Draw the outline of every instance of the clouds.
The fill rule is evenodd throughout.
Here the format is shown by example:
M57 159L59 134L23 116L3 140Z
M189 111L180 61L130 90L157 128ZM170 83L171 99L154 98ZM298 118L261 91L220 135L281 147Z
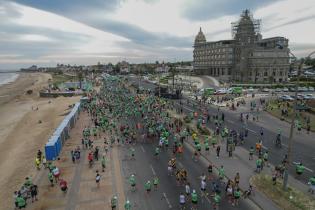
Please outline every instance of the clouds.
M183 17L193 21L203 21L222 16L229 15L238 15L242 11L247 8L253 10L275 2L281 0L185 0L186 3L182 12Z
M42 64L53 65L57 63L89 64L97 62L114 62L125 59L131 62L146 62L158 60L172 61L176 60L192 60L192 46L200 25L206 35L208 41L231 39L231 27L230 23L238 20L240 12L247 8L252 9L255 18L262 19L262 33L264 37L283 36L289 38L292 51L296 51L297 56L303 55L314 46L315 31L311 26L315 24L315 0L299 0L298 5L296 0L266 0L262 1L254 0L87 0L40 0L18 0L14 1L4 0L0 2L0 62L1 68L8 66L22 66L28 64Z

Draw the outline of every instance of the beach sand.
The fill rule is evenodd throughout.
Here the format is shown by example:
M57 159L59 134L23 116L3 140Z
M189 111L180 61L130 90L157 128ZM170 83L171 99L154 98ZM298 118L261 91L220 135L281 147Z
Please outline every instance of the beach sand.
M18 189L24 182L25 176L30 176L34 177L37 172L34 163L37 150L40 149L44 152L44 146L50 136L71 109L67 108L72 104L79 101L80 97L72 97L66 98L62 97L54 98L39 98L38 92L42 87L47 86L47 82L52 77L48 74L38 73L22 73L18 79L14 83L0 86L0 141L0 194L1 202L0 209L12 209L13 205L13 192ZM32 89L34 93L30 95L25 94L28 89ZM40 119L43 123L38 123ZM34 110L38 107L37 111Z

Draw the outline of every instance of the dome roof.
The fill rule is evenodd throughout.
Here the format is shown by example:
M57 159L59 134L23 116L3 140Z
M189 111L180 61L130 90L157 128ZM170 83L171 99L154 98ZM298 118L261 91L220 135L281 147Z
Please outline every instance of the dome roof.
M195 38L195 44L198 43L205 43L206 41L205 35L203 33L201 29L201 28L200 26L200 31L199 32Z

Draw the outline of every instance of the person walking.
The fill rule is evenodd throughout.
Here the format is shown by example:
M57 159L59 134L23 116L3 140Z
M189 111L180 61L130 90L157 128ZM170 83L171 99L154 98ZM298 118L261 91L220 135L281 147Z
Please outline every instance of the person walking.
M223 165L221 165L221 167L219 169L219 178L222 182L223 180L225 175L225 171Z
M51 187L55 186L54 185L54 177L52 172L50 170L48 173L48 179L51 184Z
M218 159L220 155L220 145L217 145L216 149L216 153Z
M159 179L157 176L155 176L153 181L154 189L157 190L158 189Z
M131 210L131 204L129 200L127 200L124 206L125 210Z
M96 172L96 179L95 177L97 187L99 188L100 187L100 183L101 177L98 170Z
M38 191L38 186L34 184L30 187L30 191L32 200L32 202L39 200L37 199Z

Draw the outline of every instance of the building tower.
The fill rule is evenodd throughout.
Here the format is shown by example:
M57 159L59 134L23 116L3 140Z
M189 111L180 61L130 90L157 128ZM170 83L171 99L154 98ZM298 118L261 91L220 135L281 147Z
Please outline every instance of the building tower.
M193 53L194 61L200 64L199 66L200 68L198 72L198 74L205 74L206 72L205 59L206 61L206 50L204 46L206 43L206 38L203 32L202 31L201 26L199 31L200 32L196 35L194 45L194 51Z

